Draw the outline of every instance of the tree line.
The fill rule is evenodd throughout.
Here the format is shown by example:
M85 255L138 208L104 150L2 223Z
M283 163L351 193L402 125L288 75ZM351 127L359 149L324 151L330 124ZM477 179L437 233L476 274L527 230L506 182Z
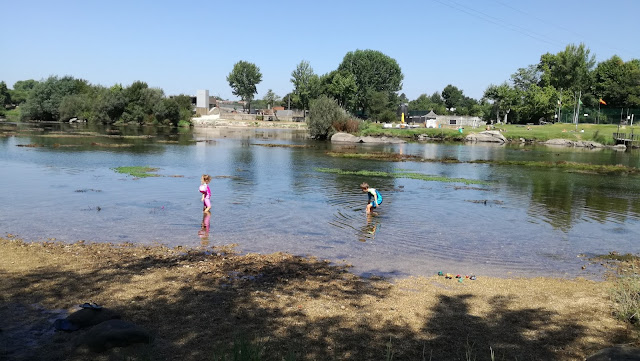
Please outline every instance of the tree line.
M484 119L517 123L535 122L541 119L552 121L560 108L573 106L579 103L587 107L595 107L599 104L615 107L640 108L640 60L634 59L624 62L618 55L599 63L584 44L576 45L572 44L556 54L542 54L539 62L517 70L508 80L498 85L490 84L480 100L468 97L456 86L449 84L443 90L430 95L422 94L410 101L404 93L399 94L404 76L396 60L376 50L357 50L347 53L336 69L322 75L316 74L308 61L302 60L291 73L292 91L281 98L269 88L263 98L256 100L257 86L262 80L260 69L256 64L244 61L237 62L226 78L233 93L242 99L250 107L266 108L278 105L295 109L310 109L314 100L327 98L338 107L349 116L383 122L395 121L399 118L398 109L401 104L408 104L409 112L433 112L443 115L449 114L477 116ZM100 123L130 122L142 124L175 124L188 122L192 113L190 97L183 95L167 98L161 89L149 88L146 83L138 81L127 87L116 85L110 88L91 85L82 79L51 77L44 81L29 80L16 82L13 89L7 89L5 82L0 82L0 104L6 106L20 104L22 119L59 120L77 117Z
M445 115L450 114L477 116L486 120L519 123L533 122L538 120L553 121L559 109L573 107L579 103L586 107L596 108L599 104L617 108L640 108L640 60L636 59L625 62L617 55L598 63L585 45L570 44L564 50L554 54L548 53L541 55L539 62L517 70L509 79L501 84L488 86L480 100L466 96L461 89L451 84L447 85L443 90L430 95L422 94L410 102L404 93L398 95L404 77L398 64L394 59L378 51L370 50L358 50L347 53L337 69L323 75L316 75L308 61L302 60L291 73L292 91L280 99L270 88L262 100L258 100L254 105L266 107L276 105L300 109L309 109L312 101L323 96L333 99L338 106L351 115L383 122L398 120L398 106L407 103L410 112L425 112L433 110L437 114ZM250 103L257 92L255 86L261 79L258 66L241 61L244 69L251 69L247 74L234 68L227 79L235 94ZM238 83L235 79L258 79L250 86Z
M185 126L190 124L192 113L191 97L186 95L166 97L162 89L149 87L145 82L137 81L126 87L119 84L108 87L90 84L85 80L66 76L62 77L52 76L43 81L27 80L15 82L13 89L8 89L4 81L0 82L0 104L4 105L1 110L17 106L19 107L21 120L60 121L67 121L74 118L96 124L125 124Z

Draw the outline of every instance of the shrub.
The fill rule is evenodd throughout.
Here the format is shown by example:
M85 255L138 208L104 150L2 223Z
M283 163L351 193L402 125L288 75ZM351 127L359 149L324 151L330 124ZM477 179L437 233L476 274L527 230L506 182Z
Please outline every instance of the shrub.
M639 320L640 322L640 278L635 274L628 276L620 276L617 281L616 286L612 292L612 298L616 304L616 308L615 313L618 319L629 322L638 326L640 325Z
M332 125L335 131L338 132L358 133L360 126L360 121L356 119L348 118L344 117L342 120L334 121Z
M385 123L389 123L393 122L397 120L397 116L396 115L393 111L389 110L384 110L377 118L378 121Z
M322 95L311 103L309 112L308 127L311 137L318 139L326 139L335 133L336 131L333 124L346 124L348 118L346 113L333 98Z

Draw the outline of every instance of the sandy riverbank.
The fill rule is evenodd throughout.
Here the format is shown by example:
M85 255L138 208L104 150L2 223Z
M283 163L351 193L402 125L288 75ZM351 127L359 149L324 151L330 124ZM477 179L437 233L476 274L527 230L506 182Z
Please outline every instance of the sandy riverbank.
M490 360L490 346L498 360L579 360L603 348L620 343L638 344L637 334L612 316L612 305L609 297L610 283L579 279L569 280L548 278L502 279L483 277L462 282L438 276L395 280L364 279L350 273L347 268L332 266L327 261L281 254L235 256L230 248L169 249L165 247L95 244L27 243L17 240L0 238L0 345L9 359L83 360L96 359L210 360L243 336L264 347L263 360L280 360L293 353L299 360L384 360L389 341L396 360L467 360L466 355L470 351L473 360ZM92 301L117 311L125 318L149 330L156 337L151 345L111 351L100 355L72 346L84 331L53 333L51 321L87 301Z

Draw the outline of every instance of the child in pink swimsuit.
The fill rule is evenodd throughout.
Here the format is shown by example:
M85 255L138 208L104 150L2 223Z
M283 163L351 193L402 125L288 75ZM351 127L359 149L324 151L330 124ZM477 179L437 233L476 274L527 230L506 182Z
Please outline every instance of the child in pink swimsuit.
M209 212L211 207L211 200L210 202L211 195L211 191L209 187L209 183L211 179L210 175L204 174L201 178L201 185L199 188L200 193L202 193L202 197L201 199L203 202L203 212Z

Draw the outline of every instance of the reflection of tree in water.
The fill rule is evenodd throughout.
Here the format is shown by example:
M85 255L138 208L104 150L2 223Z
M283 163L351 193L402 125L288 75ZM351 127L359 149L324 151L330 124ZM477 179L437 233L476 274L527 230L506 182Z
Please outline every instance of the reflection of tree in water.
M555 228L566 232L570 230L575 223L585 217L603 223L610 221L623 222L627 220L630 214L640 215L640 207L637 202L623 187L620 179L603 179L596 175L579 175L560 172L538 172L531 175L531 196L532 204L528 214L539 219L543 210L546 214L543 219ZM521 182L512 182L511 184L525 189L528 185Z
M235 196L249 196L254 192L256 171L256 163L254 157L254 149L250 144L250 140L246 138L240 142L239 146L236 146L231 149L230 154L231 159L230 164L232 168L230 171L233 176L238 177L241 181L231 181L231 187Z

